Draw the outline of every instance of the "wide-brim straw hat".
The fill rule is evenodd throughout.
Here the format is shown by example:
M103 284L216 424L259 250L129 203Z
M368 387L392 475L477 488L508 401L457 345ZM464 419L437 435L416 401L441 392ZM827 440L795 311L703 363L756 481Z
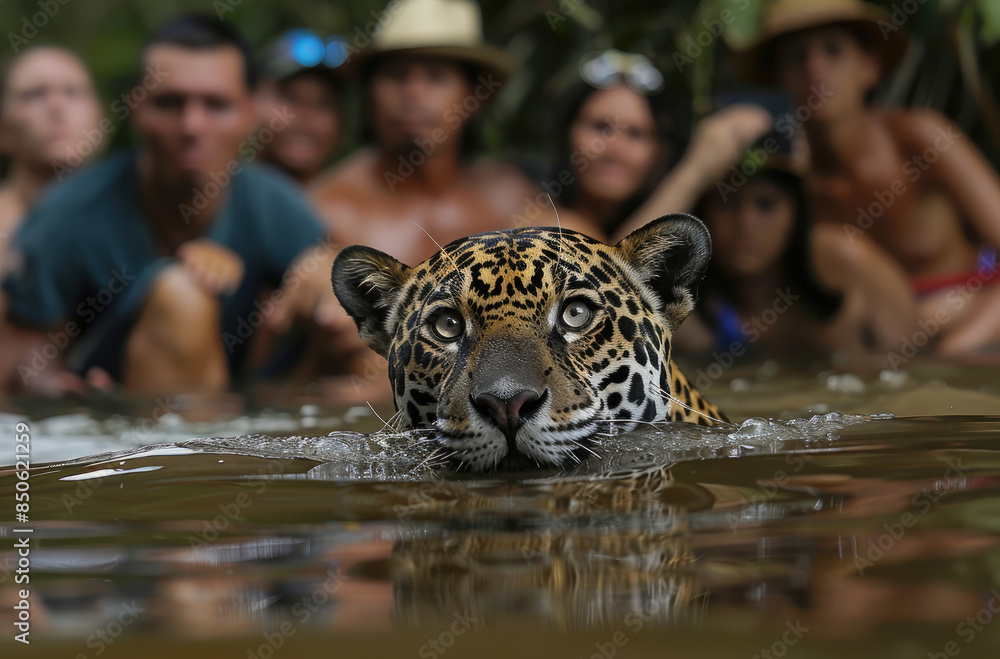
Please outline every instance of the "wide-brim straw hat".
M413 54L446 57L471 64L485 74L491 74L501 84L511 76L517 67L514 58L501 49L484 42L481 11L479 5L469 0L392 0L379 19L380 26L373 35L371 44L350 58L345 71L355 75L359 74L367 63L386 55Z
M894 21L888 12L877 6L855 0L778 0L766 8L759 35L749 43L734 50L733 65L738 77L745 82L758 83L771 83L776 72L773 61L769 61L777 38L816 28L831 26L844 26L867 35L867 46L881 58L883 75L894 68L903 58L907 49L908 37L906 31Z

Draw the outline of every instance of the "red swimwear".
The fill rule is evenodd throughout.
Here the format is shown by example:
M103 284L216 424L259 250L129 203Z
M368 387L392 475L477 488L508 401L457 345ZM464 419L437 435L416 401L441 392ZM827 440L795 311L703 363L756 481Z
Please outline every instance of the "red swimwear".
M921 297L962 285L968 286L973 280L979 280L982 286L1000 283L1000 264L997 259L997 251L991 246L983 246L980 250L975 269L968 271L945 275L912 279L911 286L916 296Z

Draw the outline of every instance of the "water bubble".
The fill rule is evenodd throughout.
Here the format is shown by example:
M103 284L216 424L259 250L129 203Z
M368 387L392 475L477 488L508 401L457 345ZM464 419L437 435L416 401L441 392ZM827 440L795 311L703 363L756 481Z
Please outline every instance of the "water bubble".
M828 377L825 384L827 390L833 392L856 394L864 393L866 387L863 380L856 375L848 373L849 374L835 374Z
M344 422L349 424L355 422L360 419L372 416L372 410L366 406L351 406L343 416Z
M880 381L885 385L892 388L899 388L903 386L909 378L907 371L894 371L886 369L881 371L879 375Z
M757 370L757 374L759 378L766 379L772 378L780 372L780 364L775 360L766 360Z
M730 387L732 391L740 392L749 391L752 385L749 379L743 378L734 378L730 383Z
M178 414L171 412L169 412L162 415L159 419L157 423L162 426L168 428L179 428L185 425L184 419Z
M762 437L771 434L771 423L766 419L758 417L753 417L744 421L736 432L730 434L729 437L733 439L752 438Z

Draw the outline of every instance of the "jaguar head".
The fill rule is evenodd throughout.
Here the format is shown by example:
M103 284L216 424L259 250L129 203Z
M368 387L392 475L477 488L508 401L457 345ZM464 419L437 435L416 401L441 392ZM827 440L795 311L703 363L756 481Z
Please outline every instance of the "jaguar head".
M709 234L699 219L686 215L670 215L650 223L611 246L572 231L549 228L528 228L479 234L453 242L421 264L410 268L388 255L364 246L345 247L333 266L333 288L367 344L388 359L395 403L413 427L431 427L459 465L478 472L493 469L508 457L517 455L544 465L563 465L578 457L603 420L626 426L672 418L671 390L680 386L670 359L671 335L694 307L692 288L703 275L711 250Z

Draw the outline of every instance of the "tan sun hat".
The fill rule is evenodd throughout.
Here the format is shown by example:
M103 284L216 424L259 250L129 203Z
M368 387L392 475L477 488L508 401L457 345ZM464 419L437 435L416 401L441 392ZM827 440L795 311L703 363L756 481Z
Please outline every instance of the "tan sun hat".
M501 84L509 78L516 68L515 60L503 50L484 41L480 6L471 0L391 0L378 22L381 26L372 36L372 44L349 59L347 71L356 74L373 58L389 54L407 53L442 56L473 64L485 74L493 74Z
M902 59L906 51L908 40L907 32L892 20L889 13L877 6L856 0L778 0L769 5L765 11L760 33L754 40L734 51L733 65L738 77L743 81L755 83L772 83L775 70L771 63L767 61L769 53L777 38L814 28L837 25L849 27L867 35L869 47L880 56L884 73L895 67Z

